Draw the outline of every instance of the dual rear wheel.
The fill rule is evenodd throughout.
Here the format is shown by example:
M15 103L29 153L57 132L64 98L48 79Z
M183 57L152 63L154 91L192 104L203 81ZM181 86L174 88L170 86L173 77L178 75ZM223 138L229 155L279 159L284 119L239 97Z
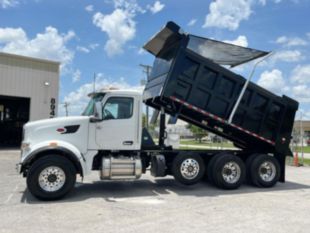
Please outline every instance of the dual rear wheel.
M216 186L223 189L237 189L247 179L248 182L259 187L271 187L276 184L280 176L280 167L278 162L274 157L263 154L254 154L247 158L246 163L236 155L224 152L213 156L207 164L207 169L206 164L202 158L198 155L193 155L189 153L176 156L172 165L172 172L176 180L185 185L191 185L199 182L206 174L209 181Z

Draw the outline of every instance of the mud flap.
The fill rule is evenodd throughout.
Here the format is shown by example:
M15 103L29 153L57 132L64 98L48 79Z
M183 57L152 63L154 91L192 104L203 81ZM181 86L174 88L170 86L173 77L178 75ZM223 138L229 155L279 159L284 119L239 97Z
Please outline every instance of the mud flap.
M280 166L280 176L279 181L284 183L285 181L285 170L286 156L281 154L276 154L275 157L278 161Z

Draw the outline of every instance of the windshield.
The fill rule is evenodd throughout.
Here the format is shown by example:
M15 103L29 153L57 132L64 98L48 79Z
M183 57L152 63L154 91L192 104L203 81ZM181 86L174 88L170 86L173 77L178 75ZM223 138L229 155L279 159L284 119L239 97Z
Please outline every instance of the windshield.
M94 107L96 102L98 102L102 101L103 98L105 94L101 93L100 94L96 94L92 97L83 113L81 114L84 116L89 116L94 115Z

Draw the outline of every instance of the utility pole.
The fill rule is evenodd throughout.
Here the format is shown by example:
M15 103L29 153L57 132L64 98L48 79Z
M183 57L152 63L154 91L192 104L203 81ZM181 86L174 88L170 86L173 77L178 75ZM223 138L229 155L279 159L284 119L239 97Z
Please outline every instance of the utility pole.
M67 117L68 115L68 106L71 105L67 102L64 102L63 104L65 109L66 115Z
M140 68L141 67L143 68L143 72L146 73L147 80L149 80L151 72L153 67L149 65L140 64ZM146 127L148 130L149 126L149 108L150 107L146 106ZM146 83L141 83L144 84Z
M94 73L93 80L93 93L95 93L96 89L96 77L97 79L96 73Z
M302 122L303 114L301 110L300 112L300 130L301 146L301 151L302 163L303 166L304 162L304 150L303 152L304 142L303 127Z

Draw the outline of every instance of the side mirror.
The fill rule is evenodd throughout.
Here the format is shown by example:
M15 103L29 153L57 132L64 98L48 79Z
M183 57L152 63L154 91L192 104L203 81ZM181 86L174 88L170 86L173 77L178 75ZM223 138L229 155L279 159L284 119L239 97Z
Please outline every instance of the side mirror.
M94 106L94 116L91 117L91 121L94 122L101 121L103 116L102 115L102 103L100 102L96 102Z

